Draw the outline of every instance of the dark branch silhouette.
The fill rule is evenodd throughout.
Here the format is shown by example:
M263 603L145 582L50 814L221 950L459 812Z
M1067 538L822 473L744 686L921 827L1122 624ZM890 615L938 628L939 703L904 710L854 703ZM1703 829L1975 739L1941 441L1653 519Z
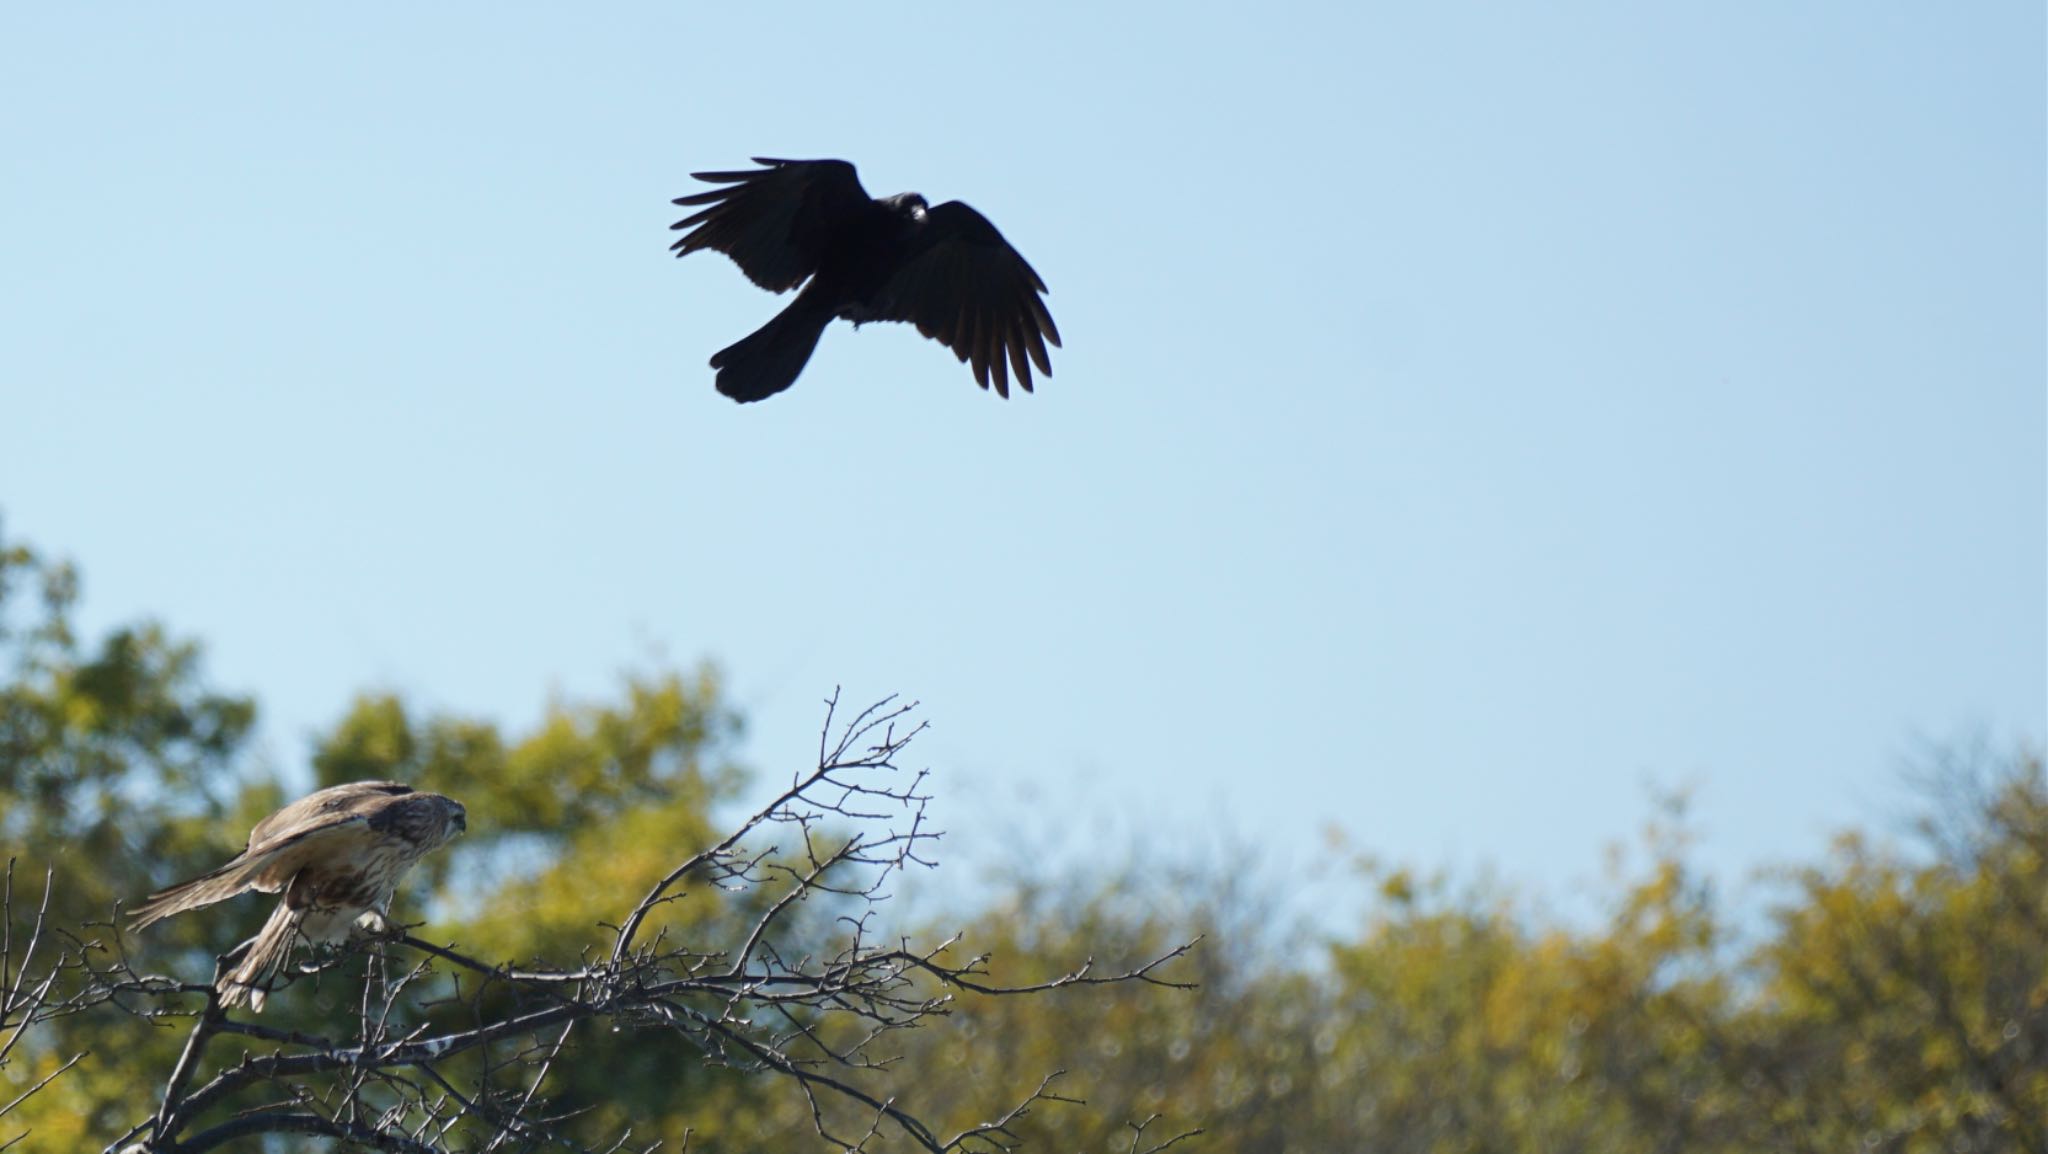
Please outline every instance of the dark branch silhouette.
M5 1071L30 1028L70 1009L56 992L60 979L80 967L76 954L61 947L53 958L46 946L51 936L48 912L54 884L53 872L45 871L42 897L29 924L27 938L17 943L14 931L14 859L9 859L0 891L0 1071ZM25 1131L9 1134L4 1121L16 1108L73 1068L86 1055L79 1051L12 1098L0 1103L0 1152L12 1148L30 1135Z
M954 996L1042 995L1065 988L1130 982L1184 988L1161 968L1186 954L1192 941L1130 968L1102 974L1088 958L1054 979L1010 986L990 978L985 955L957 960L955 940L924 947L880 934L876 909L903 870L931 864L927 852L942 835L927 822L926 772L898 765L922 727L913 705L886 698L841 722L837 694L827 701L818 762L716 844L688 855L638 898L592 893L594 920L609 896L622 908L608 947L569 964L546 960L518 965L479 958L458 943L429 941L401 926L282 969L278 997L312 977L360 991L352 1028L330 1036L240 1019L221 979L238 961L224 954L207 983L138 972L115 922L96 926L106 937L69 940L60 967L31 982L10 941L0 944L8 976L0 1008L16 1030L52 1014L109 1006L149 1023L187 1022L184 1047L152 1103L106 1148L107 1154L201 1154L269 1133L326 1137L347 1148L408 1152L554 1150L591 1154L653 1150L626 1131L595 1147L563 1126L569 1115L550 1092L550 1077L567 1061L598 1061L635 1031L676 1035L709 1061L785 1084L806 1105L818 1136L841 1149L865 1149L887 1139L937 1154L1007 1151L1017 1144L1011 1124L1044 1104L1078 1101L1055 1091L1056 1069L982 1123L949 1135L936 1130L917 1111L919 1072L896 1073L881 1039L944 1017ZM713 892L742 912L721 942L681 941L655 914L688 894ZM59 972L83 976L59 1005L42 1005ZM832 916L821 934L819 907Z

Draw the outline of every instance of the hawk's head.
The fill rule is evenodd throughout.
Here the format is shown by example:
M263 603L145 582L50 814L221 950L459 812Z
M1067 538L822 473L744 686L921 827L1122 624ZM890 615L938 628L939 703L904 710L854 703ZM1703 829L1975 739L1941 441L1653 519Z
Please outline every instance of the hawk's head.
M461 803L443 795L429 794L428 798L436 804L436 815L439 820L439 832L431 840L434 845L442 844L466 831L466 811Z
M466 830L466 811L461 803L447 796L426 792L413 792L395 800L384 822L389 831L412 844L414 854L424 854L446 843Z

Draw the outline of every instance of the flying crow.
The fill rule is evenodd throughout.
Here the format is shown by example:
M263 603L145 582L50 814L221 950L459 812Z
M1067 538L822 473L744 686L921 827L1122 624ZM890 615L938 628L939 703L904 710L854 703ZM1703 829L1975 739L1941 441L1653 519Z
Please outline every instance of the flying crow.
M1007 398L1011 374L1024 391L1032 391L1031 364L1050 376L1047 343L1058 347L1061 338L1041 296L1048 291L1041 278L985 217L958 200L931 206L917 192L870 199L850 163L837 160L798 161L754 158L759 170L693 173L696 179L724 187L675 199L674 204L702 208L671 227L690 230L671 246L678 258L703 248L726 253L757 286L779 293L803 285L795 299L766 325L711 357L719 392L740 402L758 401L788 388L803 369L824 329L834 319L908 322L970 364L977 383Z

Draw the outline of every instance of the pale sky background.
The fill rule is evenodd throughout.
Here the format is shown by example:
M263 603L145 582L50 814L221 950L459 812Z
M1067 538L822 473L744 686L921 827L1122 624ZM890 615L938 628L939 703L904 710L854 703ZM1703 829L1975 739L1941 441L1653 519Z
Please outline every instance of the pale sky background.
M1648 815L1645 782L1695 783L1705 862L1725 874L1819 852L1829 831L1902 808L1901 766L1927 741L2048 737L2048 465L2044 465L2044 22L2040 3L1906 4L1836 4L212 5L6 5L0 28L0 513L6 533L82 565L92 626L154 616L206 644L214 684L259 696L271 763L302 773L310 736L368 687L525 727L551 692L600 697L651 653L719 662L752 727L745 754L773 777L806 762L828 691L922 697L951 861L1003 828L1075 824L1074 860L1113 859L1126 836L1173 848L1235 838L1286 866L1313 858L1327 824L1371 852L1569 893ZM1040 394L1002 402L907 327L833 328L794 391L745 409L714 394L706 358L781 307L720 257L669 258L670 199L752 155L851 158L869 190L969 200L1043 272L1066 344Z

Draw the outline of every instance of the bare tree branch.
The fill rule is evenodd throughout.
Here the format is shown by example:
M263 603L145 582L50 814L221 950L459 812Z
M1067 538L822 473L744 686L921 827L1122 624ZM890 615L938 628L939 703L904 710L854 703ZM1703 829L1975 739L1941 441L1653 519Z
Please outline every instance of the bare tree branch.
M579 1060L591 1060L622 1031L657 1030L684 1041L706 1061L781 1082L808 1105L815 1133L838 1148L860 1151L896 1135L933 1154L1008 1151L1018 1143L1012 1125L1042 1104L1079 1101L1052 1091L1057 1070L991 1120L942 1139L903 1095L917 1080L898 1076L881 1040L942 1017L954 996L1046 995L1062 989L1125 983L1188 988L1161 971L1193 948L1191 941L1133 967L1099 975L1093 958L1050 980L1008 986L990 976L986 955L950 962L955 940L924 948L876 933L877 908L904 870L931 866L928 850L942 835L927 820L926 772L898 764L923 726L913 704L886 698L841 721L838 692L827 700L817 763L715 844L686 855L624 911L607 951L564 965L543 961L518 966L477 957L456 943L428 942L401 928L304 962L284 979L363 973L352 1036L321 1036L233 1018L212 986L135 971L113 926L110 945L80 942L75 954L89 978L64 1007L110 1006L148 1021L190 1016L185 1043L153 1111L107 1149L136 1154L192 1154L257 1134L316 1134L355 1148L408 1152L546 1150L599 1154L629 1150L629 1132L590 1147L564 1136L566 1118L550 1099L549 1080L577 1036ZM731 942L680 941L654 914L696 889L716 895L734 911ZM11 1007L37 1001L26 964L41 939L40 927L18 960L11 939L0 941L0 973L16 975L0 1002L17 1034L30 1021Z
M66 1011L54 992L61 977L79 968L77 957L67 949L46 960L40 978L35 976L36 957L44 945L49 922L49 908L54 885L54 873L46 868L42 895L29 927L27 939L17 956L14 929L14 874L16 861L10 857L0 889L0 1029L7 1033L0 1045L0 1071L8 1067L29 1028ZM87 1055L82 1051L73 1054L13 1098L0 1106L0 1118L6 1117L75 1066ZM0 1140L0 1151L22 1142L31 1132L24 1130Z

